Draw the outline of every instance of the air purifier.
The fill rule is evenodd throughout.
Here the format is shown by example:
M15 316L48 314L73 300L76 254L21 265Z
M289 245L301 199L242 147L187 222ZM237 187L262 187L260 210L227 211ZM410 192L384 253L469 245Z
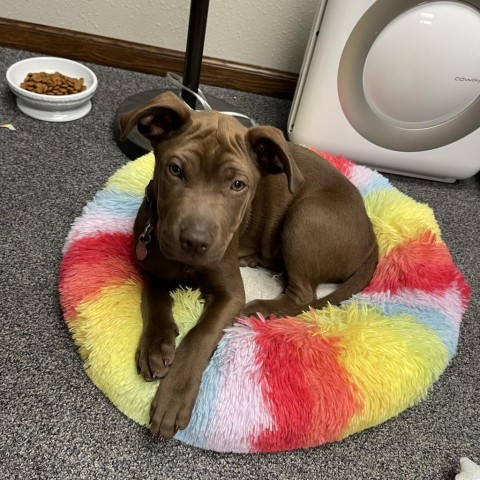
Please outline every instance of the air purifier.
M349 158L382 171L448 182L473 176L480 170L480 0L448 1L388 0L325 0L320 3L309 40L288 122L288 132L291 141Z

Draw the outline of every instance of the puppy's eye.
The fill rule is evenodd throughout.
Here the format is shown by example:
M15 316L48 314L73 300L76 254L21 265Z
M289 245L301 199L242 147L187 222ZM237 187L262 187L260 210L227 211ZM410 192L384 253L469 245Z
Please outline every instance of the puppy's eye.
M179 165L175 164L170 164L166 167L168 167L168 170L171 175L177 177L181 177L182 175L182 169Z
M231 189L237 192L239 192L245 189L247 185L246 184L246 183L240 180L234 180L231 185Z

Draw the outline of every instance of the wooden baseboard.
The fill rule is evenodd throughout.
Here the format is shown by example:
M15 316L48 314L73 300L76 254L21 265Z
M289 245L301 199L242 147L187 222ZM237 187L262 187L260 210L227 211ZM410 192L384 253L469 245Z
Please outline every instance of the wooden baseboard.
M4 18L0 18L0 46L8 47L67 58L162 76L169 72L183 73L184 57L183 52L156 47L53 27ZM202 63L201 82L205 84L276 97L292 99L298 78L295 74L208 57L204 57Z

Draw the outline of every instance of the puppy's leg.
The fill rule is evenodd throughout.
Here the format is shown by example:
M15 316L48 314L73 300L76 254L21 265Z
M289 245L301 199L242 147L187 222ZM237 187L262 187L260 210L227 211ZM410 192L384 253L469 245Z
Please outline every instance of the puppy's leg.
M330 200L319 195L305 198L293 206L285 221L282 242L282 248L287 279L285 292L273 300L255 300L246 305L242 313L245 317L259 312L268 317L272 313L284 316L294 316L306 310L310 307L321 308L328 302L336 304L359 291L369 283L376 260L373 249L373 234L369 234L371 227L361 219L361 212L357 215L336 199ZM322 283L340 283L345 282L335 293L321 299L316 300L316 287ZM369 262L366 269L361 268L365 262Z
M180 344L176 353L176 357L169 374L160 384L152 404L150 430L153 435L166 439L171 438L178 429L184 429L188 425L199 389L203 372L207 366L211 356L226 327L231 325L234 319L239 313L244 303L244 292L242 279L235 258L229 262L237 268L226 269L222 272L207 272L199 279L202 291L206 299L205 308L196 326L191 329Z
M248 303L242 311L241 315L248 317L260 313L265 317L274 314L281 316L294 316L306 310L310 304L313 304L316 299L316 288L312 288L303 278L297 278L294 273L290 278L284 293L274 299L268 300L254 300Z
M142 307L143 329L136 355L137 369L147 381L164 378L173 362L175 354L175 338L179 333L172 314L172 300L168 289L152 276L144 273L145 284L142 295Z

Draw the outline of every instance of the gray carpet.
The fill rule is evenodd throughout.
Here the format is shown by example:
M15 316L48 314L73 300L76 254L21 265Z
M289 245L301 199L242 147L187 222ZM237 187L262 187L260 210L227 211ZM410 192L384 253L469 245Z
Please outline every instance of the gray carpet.
M392 183L414 199L431 204L456 262L473 288L472 302L464 320L457 356L423 402L382 425L355 435L341 442L307 450L263 455L220 454L199 450L176 442L160 443L151 439L147 431L122 415L89 380L63 321L57 294L57 276L63 243L72 222L86 203L116 169L128 161L113 139L112 122L117 107L125 97L143 90L166 87L164 79L95 65L88 65L98 74L99 86L91 113L87 117L71 123L46 123L29 118L18 110L4 80L0 87L0 124L13 123L17 131L0 129L1 201L0 259L1 277L0 344L0 479L47 479L252 479L267 478L290 479L452 479L458 470L459 457L466 456L480 464L480 371L478 346L480 337L479 271L480 251L480 176L451 185L391 176ZM226 90L206 88L208 92L225 99L260 122L285 127L291 102ZM9 49L0 49L0 75L3 80L8 66L33 54Z

